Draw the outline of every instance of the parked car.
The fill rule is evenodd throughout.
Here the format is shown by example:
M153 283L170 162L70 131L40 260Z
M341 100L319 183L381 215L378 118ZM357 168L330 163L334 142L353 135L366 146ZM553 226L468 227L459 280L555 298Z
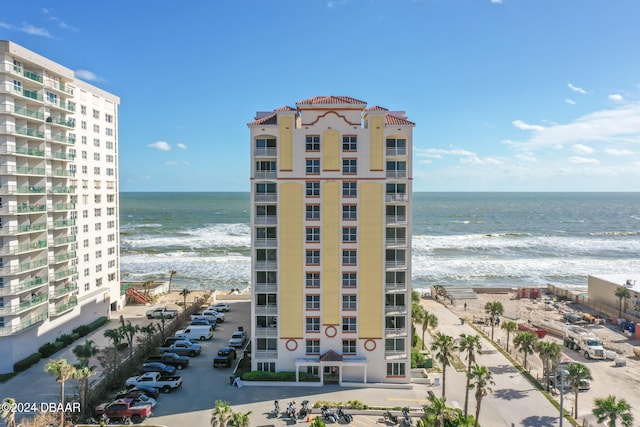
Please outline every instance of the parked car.
M214 310L205 310L202 312L191 315L191 319L198 318L207 318L205 319L216 321L217 323L221 323L225 321L225 317L224 313L218 312Z
M166 343L158 349L163 352L170 352L185 356L193 357L199 355L201 351L201 347L199 344L186 340L180 340L173 342L173 344L166 346Z
M213 368L222 367L231 367L232 363L237 357L235 349L231 347L223 347L218 350L217 354L213 360Z
M134 387L127 390L123 390L115 395L114 400L128 398L136 399L143 395L149 397L156 399L160 394L159 390L155 389L155 394L154 392L152 396L149 392L136 387Z
M149 372L139 376L131 377L126 380L126 385L140 387L140 385L146 385L157 388L163 392L168 393L182 386L182 377L178 376L169 376L171 377L163 376L157 372Z
M172 319L177 316L178 312L177 310L170 310L165 307L158 307L154 309L146 311L146 315L147 319L152 319L154 318L159 319L164 317L166 319Z
M232 347L240 347L240 348L244 346L247 340L247 335L245 331L240 329L238 330L233 332L233 333L229 341L229 346Z
M156 400L144 394L143 394L135 398L131 398L133 399L132 406L139 406L146 405L150 404L153 409L156 405Z
M95 414L98 416L104 415L110 419L119 419L130 418L132 422L139 423L151 414L152 409L151 404L139 406L132 405L134 399L119 399L109 403L104 403L95 407Z
M195 339L200 341L209 340L213 337L213 328L209 325L190 325L184 329L176 331L175 336L180 337L191 340Z
M209 307L208 309L213 310L220 312L228 312L230 309L230 304L227 302L219 302Z
M143 384L139 384L135 386L133 385L127 386L129 391L135 390L139 390L143 392L150 397L156 398L160 395L160 391L158 388Z
M190 358L187 356L181 356L174 353L166 352L161 355L155 356L151 356L144 362L161 362L166 365L173 366L178 370L188 367Z
M218 323L215 321L211 321L203 317L199 318L195 318L191 320L190 325L195 326L211 326L211 327L214 331Z
M147 362L142 365L141 373L152 372L158 372L164 375L171 375L175 374L176 370L175 366L170 366L165 364L161 362Z

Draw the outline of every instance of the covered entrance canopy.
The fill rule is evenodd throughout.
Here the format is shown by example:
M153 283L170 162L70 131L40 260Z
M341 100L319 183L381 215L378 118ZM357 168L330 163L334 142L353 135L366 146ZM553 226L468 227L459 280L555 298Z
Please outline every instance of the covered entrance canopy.
M316 366L320 368L319 371L323 371L325 366L336 367L339 375L338 378L338 383L342 384L343 367L362 367L362 382L367 383L367 361L366 357L350 356L344 356L332 350L330 350L317 357L304 357L296 358L295 364L296 370L296 382L299 382L299 376L300 368L303 367ZM323 375L320 375L321 384L324 384Z

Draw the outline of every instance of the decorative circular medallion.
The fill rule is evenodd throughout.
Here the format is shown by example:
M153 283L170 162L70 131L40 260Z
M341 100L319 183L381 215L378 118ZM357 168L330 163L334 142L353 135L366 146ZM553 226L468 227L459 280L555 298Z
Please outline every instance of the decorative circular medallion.
M371 351L375 350L377 344L376 344L375 340L371 339L367 339L364 343L364 347L367 351Z
M325 329L325 335L330 338L332 338L336 336L337 334L337 330L335 326L327 326Z
M288 339L285 345L288 351L293 351L297 350L298 346L298 344L296 340L294 339Z

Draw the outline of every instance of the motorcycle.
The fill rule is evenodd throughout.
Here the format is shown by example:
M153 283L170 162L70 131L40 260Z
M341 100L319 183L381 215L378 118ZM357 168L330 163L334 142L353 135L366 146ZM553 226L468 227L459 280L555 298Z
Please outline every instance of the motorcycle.
M334 423L338 421L338 417L333 413L329 410L329 408L325 405L326 406L322 406L321 411L322 417L328 421Z
M403 416L403 422L405 427L408 427L413 425L412 419L409 414L410 411L408 407L404 407L402 410Z
M308 400L304 400L301 404L301 408L299 412L299 418L302 419L306 417L309 413L309 410L308 405L309 401Z
M280 407L279 402L278 400L274 400L274 408L272 412L272 413L274 417L278 417L280 414Z
M339 406L337 411L337 415L339 419L341 419L347 423L351 423L353 421L353 417L352 415L345 412L343 407L341 406Z
M398 418L397 416L392 414L389 410L386 410L383 414L384 421L386 422L387 420L394 424L398 424Z
M294 423L297 422L296 419L296 412L295 401L291 401L288 405L287 412L286 412L288 417L294 421Z

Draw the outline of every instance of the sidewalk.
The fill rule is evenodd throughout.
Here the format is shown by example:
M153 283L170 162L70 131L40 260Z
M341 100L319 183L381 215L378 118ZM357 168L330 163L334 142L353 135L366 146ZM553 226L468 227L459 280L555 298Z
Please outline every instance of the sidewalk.
M481 426L554 426L558 424L559 411L532 385L528 382L502 353L498 352L488 340L481 338L483 353L478 355L476 360L479 365L486 366L492 372L495 383L493 391L482 400L480 418ZM437 331L457 338L461 333L475 335L476 331L467 323L461 324L460 318L441 304L431 299L420 301L427 311L436 315L439 322ZM458 406L463 409L466 383L466 376L464 372L456 372L453 367L448 367L446 381L447 401L450 406ZM475 413L475 403L474 390L469 392L469 413ZM433 388L436 395L441 397L441 389ZM460 359L465 362L464 354L460 354ZM427 347L431 342L427 337Z

